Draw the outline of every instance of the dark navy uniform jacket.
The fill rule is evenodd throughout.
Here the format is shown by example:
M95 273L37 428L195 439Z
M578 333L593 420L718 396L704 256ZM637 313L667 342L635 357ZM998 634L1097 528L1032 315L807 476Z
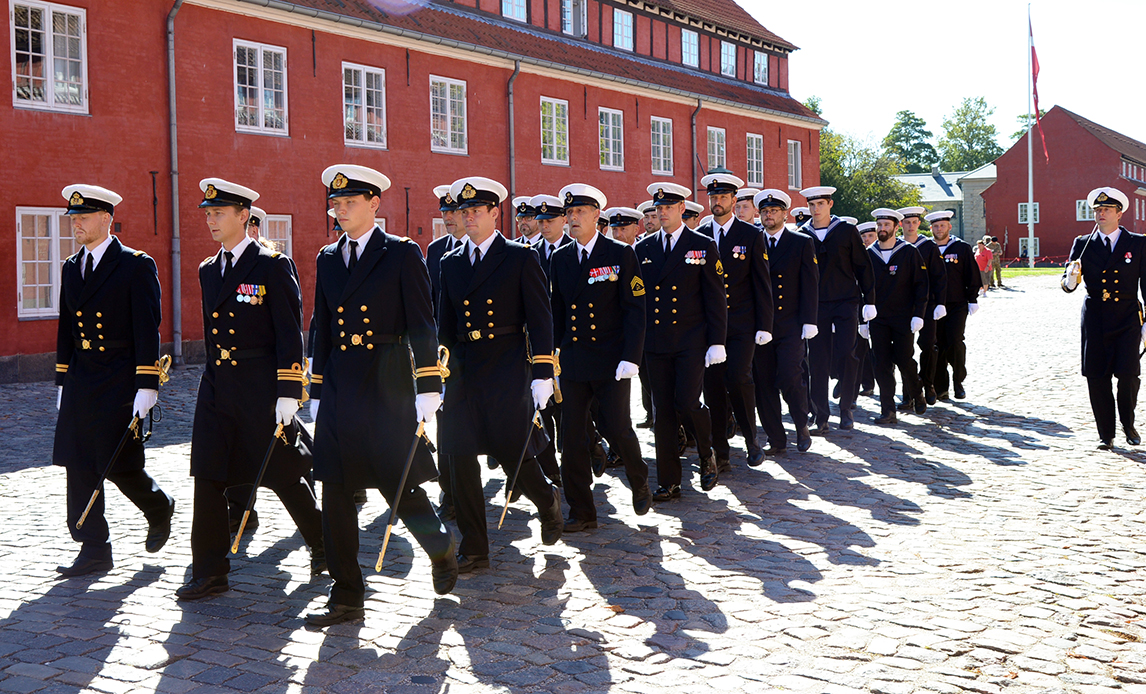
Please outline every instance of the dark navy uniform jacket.
M897 330L909 331L912 317L923 318L927 307L929 295L928 273L920 254L914 246L898 238L890 258L885 262L878 249L878 242L868 249L875 276L875 290L879 299L877 315L872 322L888 325Z
M931 318L934 308L939 305L945 305L948 285L946 265L936 243L930 238L920 235L915 246L927 270L929 289L929 297L925 319Z
M947 286L945 299L948 310L953 306L965 306L969 303L976 303L982 283L982 278L975 260L972 246L955 237L949 237L949 244L939 249L945 266L947 278Z
M431 297L434 316L437 317L440 292L440 266L442 256L455 245L464 244L464 238L460 241L455 239L452 235L447 234L430 243L428 247L425 260L431 284Z
M418 243L389 234L375 227L353 271L348 269L341 253L349 237L345 236L320 250L316 260L315 324L316 328L311 397L322 400L315 428L314 478L356 488L396 489L417 427L415 394L441 391L430 280ZM420 440L407 482L412 487L438 476L428 448Z
M534 243L526 245L536 251L540 260L545 276L547 291L551 282L552 274L551 270L552 264L552 258L559 249L573 242L572 238L564 233L562 237L557 243L548 260L544 256L547 243L542 236L539 235Z
M807 221L800 230L812 238L815 245L820 277L819 300L824 303L832 303L861 300L863 304L875 304L877 293L874 286L871 262L856 227L833 216L823 241L818 239L812 229L812 220Z
M578 381L613 380L619 361L640 365L642 357L645 331L645 287L639 271L636 254L629 245L608 238L598 233L592 251L585 262L581 263L577 243L565 245L553 253L551 298L555 343L560 349L561 378Z
M664 250L664 232L647 235L637 242L636 250L646 290L646 327L645 352L657 354L669 354L694 350L704 351L711 345L724 345L726 340L728 311L723 279L724 267L713 238L684 227L676 244L666 258Z
M253 483L276 426L275 409L277 397L301 398L304 373L301 298L296 272L291 258L252 241L233 262L233 267L225 281L221 274L225 263L222 250L202 262L199 269L206 354L206 364L198 392L192 436L191 475L231 485ZM293 445L277 445L269 463L266 481L296 479L310 469L309 437L295 419L287 434Z
M548 292L538 253L522 243L507 240L497 231L490 247L475 270L463 246L442 257L442 287L438 334L439 342L452 352L442 412L439 417L439 439L442 455L490 455L510 466L516 463L529 432L534 434L530 447L534 455L545 448L549 437L539 437L530 420L534 410L530 386L533 379L552 379L553 325Z
M1119 237L1112 251L1108 252L1098 232L1077 237L1071 249L1070 260L1080 260L1087 295L1082 307L1082 375L1086 377L1133 376L1140 374L1141 329L1143 317L1140 295L1146 297L1146 237L1120 227Z
M817 325L819 298L819 274L813 239L802 232L783 230L774 249L770 247L769 237L764 233L763 238L768 251L774 304L773 338L799 336L804 324Z
M143 252L123 246L114 235L88 280L81 277L81 264L85 259L87 249L68 258L62 266L55 383L64 387L54 441L53 462L72 471L101 475L131 420L134 399L137 389L158 389L161 306L161 292L154 260ZM119 473L144 467L143 444L130 438L114 467Z
M759 330L771 333L774 313L769 266L769 260L761 228L734 218L728 233L724 235L718 247L723 266L723 280L726 292L728 312L728 337L747 335L751 339ZM714 240L717 226L714 222L696 229Z

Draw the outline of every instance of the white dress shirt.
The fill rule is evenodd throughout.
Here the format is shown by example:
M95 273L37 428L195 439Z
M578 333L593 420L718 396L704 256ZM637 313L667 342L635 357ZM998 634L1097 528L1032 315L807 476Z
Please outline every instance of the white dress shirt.
M233 255L232 262L232 267L237 264L239 259L245 251L248 245L254 242L251 237L244 235L243 239L234 246L230 251ZM221 275L225 275L226 267L226 259L222 256L221 271ZM222 251L226 252L227 250L224 246Z
M94 249L90 251L84 248L85 254L90 253L93 265L92 268L93 272L98 265L110 244L112 234L108 234L106 238ZM87 257L81 257L81 276L86 270L86 265Z
M590 256L591 256L594 247L600 233L594 233L588 244L583 245L579 242L576 242L577 248L577 260L580 264L583 252L585 252Z
M675 231L670 234L662 228L661 232L662 236L660 240L659 240L663 248L664 242L666 236L670 239L669 246L670 251L675 248L675 246L679 240L686 226L683 224Z
M465 251L470 261L471 265L474 263L475 253L475 249L480 249L483 260L487 256L495 237L499 232L496 231L479 245L475 245L472 240L467 238Z
M342 257L346 266L349 267L350 257L350 240L357 242L357 257L361 259L363 252L373 233L377 227L373 227L356 239L352 239L347 234L347 243L343 245L342 252Z

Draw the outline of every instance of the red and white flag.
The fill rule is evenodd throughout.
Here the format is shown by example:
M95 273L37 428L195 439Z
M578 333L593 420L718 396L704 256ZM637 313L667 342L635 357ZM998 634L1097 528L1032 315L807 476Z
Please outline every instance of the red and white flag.
M1030 18L1028 16L1029 40L1031 54L1032 76L1032 82L1034 109L1036 123L1042 143L1046 162L1049 163L1049 153L1048 153L1044 134L1041 127L1038 93L1037 88L1037 81L1040 69L1039 63L1033 41L1033 29L1030 22Z

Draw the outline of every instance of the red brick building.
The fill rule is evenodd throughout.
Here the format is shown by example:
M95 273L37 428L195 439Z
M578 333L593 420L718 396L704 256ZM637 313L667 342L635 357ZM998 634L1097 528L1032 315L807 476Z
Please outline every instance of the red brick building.
M114 219L122 241L155 257L164 291L163 339L190 361L202 354L197 264L216 251L197 208L200 178L218 176L255 188L268 215L267 234L298 259L305 311L309 316L316 250L333 240L319 173L340 160L375 167L390 176L394 186L383 195L380 224L425 246L439 233L433 187L465 175L484 175L504 182L514 195L552 193L574 180L597 185L613 204L633 205L647 198L644 187L658 179L696 187L706 168L722 164L754 185L794 190L819 183L819 118L788 95L787 59L796 47L768 31L731 0L666 0L658 4L584 0L434 0L418 6L394 0L170 0L166 3L122 0L11 0L7 32L12 100L0 113L5 143L0 159L0 218L15 222L0 257L15 273L0 273L0 294L12 298L0 311L0 382L50 378L54 356L60 262L74 251L59 190L73 181L101 184L125 196Z
M1085 202L1088 192L1100 186L1112 186L1124 192L1130 200L1130 208L1123 213L1122 226L1137 233L1146 233L1146 145L1100 125L1059 106L1055 106L1041 119L1050 163L1043 156L1040 138L1035 130L1033 170L1036 259L1054 262L1065 262L1074 238L1093 230L1095 217ZM988 233L1006 242L1005 258L1026 256L1027 235L1028 173L1026 134L996 161L997 180L982 193Z

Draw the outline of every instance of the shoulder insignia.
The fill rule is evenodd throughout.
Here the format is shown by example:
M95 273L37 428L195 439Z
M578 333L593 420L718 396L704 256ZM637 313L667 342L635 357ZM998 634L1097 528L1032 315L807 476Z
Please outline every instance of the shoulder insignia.
M630 283L634 298L636 297L645 295L645 288L642 279L638 276L634 275Z
M928 268L927 267L926 264L921 264L921 268L924 269Z
M399 237L401 241L412 243L416 243L410 237L406 236L401 236L403 237Z
M770 260L769 259L767 252L764 252L763 255L763 259L766 261Z
M136 256L140 256L144 254L144 252L140 250L136 250L133 255Z
M717 258L715 265L715 270L718 275L724 275L724 269L721 260Z
M816 256L814 254L813 256L813 263L818 265L818 260Z
M209 262L215 257L213 255L209 256L208 256L201 261L201 265Z
M272 255L273 258L277 258L283 254L277 251L272 251L271 255Z

